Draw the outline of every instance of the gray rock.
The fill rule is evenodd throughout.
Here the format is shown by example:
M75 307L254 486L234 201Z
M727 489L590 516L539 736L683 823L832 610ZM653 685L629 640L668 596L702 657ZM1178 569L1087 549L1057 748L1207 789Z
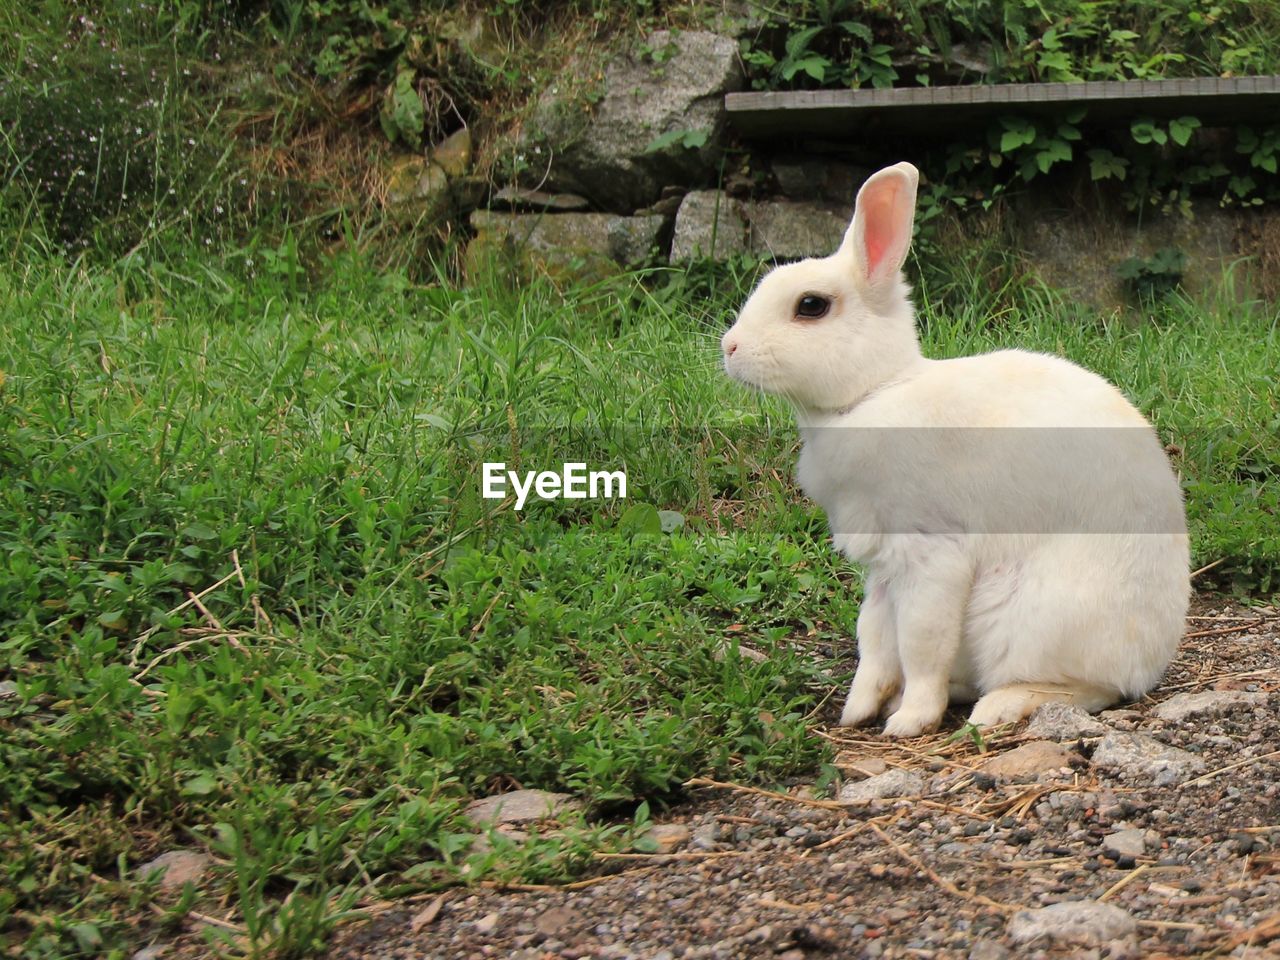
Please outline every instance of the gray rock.
M159 886L163 890L171 890L180 888L188 882L194 883L200 880L212 864L212 858L202 852L186 850L176 850L162 854L137 868L137 875L146 878L160 870Z
M646 834L657 846L657 851L661 853L669 853L687 843L693 833L687 825L677 823L669 824L653 824Z
M388 210L401 219L438 219L447 214L453 203L452 193L449 189L449 177L439 165L416 155L397 156L384 175L384 195Z
M770 256L778 260L791 260L809 257L827 256L840 246L848 225L848 213L834 210L817 204L783 201L768 201L749 204L746 214L750 223L750 245L753 253Z
M1247 251L1239 227L1239 214L1219 208L1215 200L1197 200L1191 205L1195 216L1143 216L1140 228L1096 208L1063 201L1074 193L1069 189L1045 191L1043 196L1027 201L1018 241L1032 270L1047 284L1092 307L1110 307L1124 304L1128 298L1117 268L1131 257L1149 258L1161 249L1174 248L1187 254L1186 269L1181 282L1185 290L1195 296L1222 286L1224 267Z
M583 804L570 795L530 789L525 789L479 799L469 804L464 812L469 819L478 824L504 824L528 822L556 818L562 814L580 811Z
M1147 846L1145 830L1134 828L1117 830L1102 840L1103 848L1119 857L1137 858L1145 855Z
M530 175L544 176L553 188L585 194L603 208L625 213L655 201L664 183L698 183L715 167L723 145L724 93L741 88L743 76L736 40L705 31L660 31L651 35L636 51L607 65L599 89L587 91L552 86L539 100L528 127L526 152L545 143L550 168L536 164ZM649 149L663 134L682 134L659 148ZM596 70L566 70L564 75L592 76ZM686 134L694 146L684 145Z
M1087 900L1058 903L1038 909L1018 911L1009 921L1008 933L1013 942L1026 944L1041 940L1072 943L1087 946L1099 946L1108 942L1133 936L1137 928L1136 921L1124 910L1111 904Z
M924 791L924 781L920 775L911 771L895 769L859 782L845 784L841 789L838 798L839 802L849 805L863 805L879 799L920 796Z
M661 216L623 217L607 213L509 214L475 210L470 219L476 234L467 251L468 265L474 267L485 257L512 258L525 266L557 276L593 277L616 273L618 269L642 266L652 262L666 222Z
M982 764L982 771L991 775L1009 779L1033 776L1067 767L1073 754L1069 749L1055 742L1041 740L1024 744L1006 752L994 755Z
M968 960L1004 960L1013 955L1011 951L998 941L990 940L979 940L970 951Z
M1192 717L1217 717L1236 710L1260 707L1268 701L1267 693L1232 690L1191 693L1180 693L1158 704L1152 712L1153 716L1166 721L1182 721Z
M862 778L874 777L884 773L889 769L887 763L880 757L862 757L846 760L840 764L842 771L849 772Z
M986 75L994 69L994 61L992 47L988 44L979 44L957 43L952 45L950 53L951 62L958 65L967 70Z
M820 201L836 210L843 210L845 221L851 218L857 191L872 171L868 168L828 159L815 159L811 157L782 157L772 161L771 169L780 190L788 199L800 201Z
M131 956L131 960L161 960L169 953L170 945L161 943L162 944L153 944L135 951Z
M1057 741L1072 740L1080 737L1099 736L1105 733L1108 728L1078 706L1059 702L1051 702L1043 705L1034 712L1025 731L1029 735L1044 739Z
M570 928L581 924L582 918L578 912L567 906L557 906L546 910L538 915L534 922L534 927L536 931L549 937L558 935L566 931Z
M15 681L0 681L0 699L12 698L17 696L17 685Z
M477 932L483 935L487 935L493 932L498 926L500 919L499 913L491 912L474 922L473 929Z
M1092 761L1095 766L1115 773L1126 779L1144 779L1153 781L1157 785L1170 785L1179 783L1196 773L1203 772L1204 764L1200 758L1190 752L1166 745L1144 734L1111 731L1100 741L1093 754Z
M472 158L472 136L469 128L464 127L449 136L430 150L430 160L444 171L450 179L465 175L470 171Z
M561 213L586 211L590 203L583 197L569 193L552 193L530 189L508 186L496 191L491 204L491 209Z
M720 258L747 251L747 226L739 203L721 191L693 191L685 196L677 213L670 254L671 263L679 263L702 257Z
M715 649L712 654L713 658L716 662L721 662L730 657L736 647L737 655L743 659L755 662L765 662L768 658L764 652L741 643L722 638L718 641Z

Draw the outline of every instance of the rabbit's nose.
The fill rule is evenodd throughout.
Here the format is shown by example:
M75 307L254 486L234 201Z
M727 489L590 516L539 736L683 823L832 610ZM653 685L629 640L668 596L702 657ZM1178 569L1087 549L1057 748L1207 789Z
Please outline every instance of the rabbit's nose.
M725 338L722 342L722 348L726 357L730 357L735 353L738 348L738 342L734 339Z

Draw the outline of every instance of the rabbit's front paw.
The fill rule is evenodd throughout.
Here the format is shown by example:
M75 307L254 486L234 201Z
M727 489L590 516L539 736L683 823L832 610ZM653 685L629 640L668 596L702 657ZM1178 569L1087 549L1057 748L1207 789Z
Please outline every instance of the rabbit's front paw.
M877 717L880 711L880 701L877 695L866 695L859 697L851 693L843 708L838 726L853 727L864 725Z
M858 667L839 721L839 726L858 726L868 723L882 714L886 701L900 693L901 679L889 665L870 655L870 651Z
M887 736L908 738L915 737L934 730L939 726L943 710L925 710L902 707L888 717L884 731Z

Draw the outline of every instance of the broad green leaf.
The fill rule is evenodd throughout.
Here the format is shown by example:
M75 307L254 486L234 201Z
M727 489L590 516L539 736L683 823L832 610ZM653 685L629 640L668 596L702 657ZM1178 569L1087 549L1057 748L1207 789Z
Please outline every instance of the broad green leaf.
M686 135L687 131L683 129L672 130L660 135L652 140L644 149L644 153L653 153L663 150L681 140Z
M658 514L660 521L662 533L669 533L686 525L684 515L676 511L666 510L659 510Z
M708 132L705 130L691 130L686 132L682 140L682 145L687 149L698 149L705 145L708 139Z
M379 115L380 123L385 134L392 141L400 140L415 150L420 148L425 116L422 99L416 88L416 73L412 68L402 67L397 73L395 79L385 92Z
M218 781L208 771L189 778L183 785L182 792L187 795L198 796L205 796L210 794L218 788Z
M1090 161L1091 178L1096 181L1113 177L1122 181L1126 178L1128 161L1115 155L1109 150L1099 148L1090 150L1086 153Z
M1202 125L1199 119L1192 116L1184 116L1170 120L1169 133L1173 140L1180 146L1185 146L1189 141L1193 132Z
M628 508L620 517L618 526L620 533L632 538L643 535L661 535L663 531L662 521L657 510L651 503L637 503Z

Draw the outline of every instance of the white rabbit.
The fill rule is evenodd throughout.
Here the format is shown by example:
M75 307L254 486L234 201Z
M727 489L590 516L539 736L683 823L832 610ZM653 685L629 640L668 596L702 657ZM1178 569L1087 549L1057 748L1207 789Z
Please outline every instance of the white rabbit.
M840 723L855 726L887 713L886 734L912 737L937 727L950 700L975 703L969 721L982 726L1018 721L1047 701L1066 701L1091 711L1142 695L1160 679L1180 640L1189 597L1189 557L1181 489L1153 429L1121 393L1100 377L1061 358L1014 349L942 361L921 356L907 285L900 273L911 239L918 172L905 162L874 173L859 190L852 223L834 255L776 267L762 279L721 343L728 376L793 402L803 443L797 474L802 488L826 510L836 548L868 569L857 628L859 661Z

